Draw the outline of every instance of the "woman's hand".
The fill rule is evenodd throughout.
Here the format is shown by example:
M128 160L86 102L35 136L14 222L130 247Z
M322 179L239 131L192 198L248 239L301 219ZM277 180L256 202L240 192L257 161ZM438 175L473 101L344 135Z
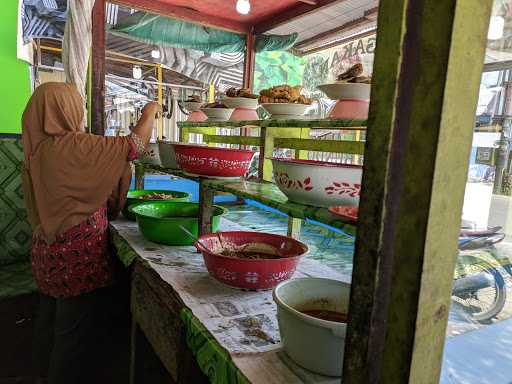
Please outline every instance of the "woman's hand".
M161 105L156 102L148 102L144 107L142 111L142 115L147 114L150 116L154 116L154 118L158 118L161 113L163 112L162 107Z
M145 146L149 143L154 124L154 120L162 113L162 107L158 103L154 102L150 102L146 104L142 111L142 115L136 125L131 131L136 134L140 137L143 142Z

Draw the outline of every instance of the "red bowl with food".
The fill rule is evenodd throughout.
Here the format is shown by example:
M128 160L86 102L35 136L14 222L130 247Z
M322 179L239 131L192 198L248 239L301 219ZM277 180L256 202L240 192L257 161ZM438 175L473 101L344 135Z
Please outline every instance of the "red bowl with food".
M245 175L248 170L255 151L234 149L189 145L176 144L174 145L177 163L182 170L192 175L216 177L241 177Z
M262 290L271 289L279 283L288 279L294 274L300 258L308 252L308 247L303 243L290 237L280 235L257 232L239 231L232 231L203 235L193 244L203 255L206 266L211 276L221 282L232 287L250 290Z

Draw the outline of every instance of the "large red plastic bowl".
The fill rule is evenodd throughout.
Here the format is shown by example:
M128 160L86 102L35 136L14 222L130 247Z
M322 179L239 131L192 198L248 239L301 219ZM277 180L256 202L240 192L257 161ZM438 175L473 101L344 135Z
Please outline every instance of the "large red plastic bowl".
M175 145L176 160L181 169L191 174L218 177L243 177L249 168L252 159L254 155L254 151L246 150L220 148L191 145L181 145Z
M300 258L308 252L308 247L303 243L290 237L265 233L241 231L234 231L230 232L221 232L201 236L194 244L197 249L202 252L206 266L211 276L224 284L241 289L258 290L271 289L279 283L290 278L294 273ZM227 257L219 254L223 246L230 245L240 246L249 243L261 243L271 245L277 249L282 257L277 259L242 259ZM218 233L221 238L222 246L219 240Z

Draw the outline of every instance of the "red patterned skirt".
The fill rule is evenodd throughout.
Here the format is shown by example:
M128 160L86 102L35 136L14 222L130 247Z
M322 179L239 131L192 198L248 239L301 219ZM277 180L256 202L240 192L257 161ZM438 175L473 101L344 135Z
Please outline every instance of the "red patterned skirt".
M31 258L33 271L38 287L43 294L58 298L76 296L112 284L113 280L113 267L108 236L108 223L106 207L102 207L82 223L71 228L61 235L57 236L56 241L48 245L44 240L34 237L32 241Z

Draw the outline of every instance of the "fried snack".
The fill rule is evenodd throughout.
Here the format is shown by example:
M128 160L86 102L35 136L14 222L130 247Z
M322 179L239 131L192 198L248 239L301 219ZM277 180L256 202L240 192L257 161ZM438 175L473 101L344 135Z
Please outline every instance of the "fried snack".
M312 100L300 94L303 89L303 86L291 86L284 84L267 89L260 90L260 95L258 99L260 104L267 103L288 103L311 104Z
M227 97L240 97L257 99L258 95L253 94L251 90L248 88L242 88L238 89L234 87L228 89L225 93Z
M237 88L233 87L231 87L225 92L226 96L231 97L237 97L238 93Z
M258 95L252 93L251 89L247 88L240 88L242 89L238 90L238 95L236 96L240 97L256 99L258 98Z
M363 72L363 67L361 63L357 63L346 71L341 74L337 76L337 81L345 83L358 83L371 84L371 77L365 76L360 76Z
M355 77L351 82L356 83L372 84L371 83L371 77L365 76Z
M363 66L361 63L357 63L351 67L346 71L339 75L338 74L337 80L340 81L345 81L349 82L349 80L353 79L359 76L363 73Z

